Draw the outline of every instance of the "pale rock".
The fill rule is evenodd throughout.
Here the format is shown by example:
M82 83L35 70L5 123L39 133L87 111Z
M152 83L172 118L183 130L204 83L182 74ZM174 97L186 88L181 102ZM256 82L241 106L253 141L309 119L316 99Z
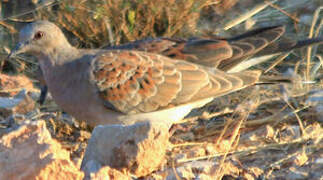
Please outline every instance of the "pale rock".
M112 125L98 126L94 129L90 140L82 163L81 168L87 175L90 173L96 172L103 166L109 166L118 170L131 173L139 177L144 176L159 168L165 161L165 153L169 143L168 139L169 139L168 127L161 123L141 122L130 126L116 125Z
M93 180L125 180L131 180L131 177L128 175L124 174L117 170L111 168L107 166L106 166L102 168L96 173L92 173L90 176L90 179Z
M27 91L23 89L21 92L13 97L0 97L0 113L3 117L7 117L13 114L25 114L31 111L35 108L35 101L29 96Z
M60 179L83 179L84 173L79 171L77 167L71 162L69 152L63 149L57 141L52 139L44 121L39 121L31 122L27 121L25 124L5 135L0 140L0 175L1 179L51 179L55 180Z
M162 179L170 180L183 179L199 179L203 180L210 179L214 179L214 170L216 169L217 165L218 164L213 161L206 160L204 161L194 161L185 163L181 166L167 169L163 171L159 171L150 175L147 179L161 179L158 177L163 177Z

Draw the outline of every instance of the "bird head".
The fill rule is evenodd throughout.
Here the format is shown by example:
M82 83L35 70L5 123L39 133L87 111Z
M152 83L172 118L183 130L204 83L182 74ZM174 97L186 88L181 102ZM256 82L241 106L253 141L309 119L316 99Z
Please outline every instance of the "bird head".
M45 55L53 51L58 48L62 48L70 46L64 35L58 26L52 23L47 21L36 21L27 25L22 28L19 34L19 42L14 50L9 54L8 58L13 57L18 54L26 53L37 56L40 55Z

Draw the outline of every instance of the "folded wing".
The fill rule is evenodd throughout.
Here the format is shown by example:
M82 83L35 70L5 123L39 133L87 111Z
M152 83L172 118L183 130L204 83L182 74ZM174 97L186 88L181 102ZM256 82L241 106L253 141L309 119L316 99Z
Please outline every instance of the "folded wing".
M151 53L136 51L122 51L115 50L103 53L97 56L93 62L93 73L100 96L104 101L107 108L113 108L113 109L127 114L147 112L150 112L167 108L200 100L204 98L217 97L253 84L257 82L260 75L259 71L250 71L239 73L230 74L217 70L210 71L203 67L189 62L178 60L174 60L166 57Z

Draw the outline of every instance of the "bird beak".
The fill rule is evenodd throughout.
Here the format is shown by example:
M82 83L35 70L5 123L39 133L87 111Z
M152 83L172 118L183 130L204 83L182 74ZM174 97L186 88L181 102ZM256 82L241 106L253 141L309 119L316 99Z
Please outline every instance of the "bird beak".
M9 59L16 56L16 55L26 52L27 48L26 48L28 44L28 42L21 42L23 43L18 43L17 45L11 52L8 56L7 59Z

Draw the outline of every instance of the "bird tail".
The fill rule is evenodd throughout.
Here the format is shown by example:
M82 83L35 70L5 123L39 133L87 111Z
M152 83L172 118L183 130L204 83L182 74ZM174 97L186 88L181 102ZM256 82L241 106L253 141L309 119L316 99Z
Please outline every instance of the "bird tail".
M313 45L323 43L323 37L319 37L317 38L307 39L298 41L295 45L291 46L289 46L289 47L285 45L284 47L284 44L280 45L281 47L281 51L288 51L294 49L300 48Z
M295 78L293 77L280 76L276 76L262 75L261 77L260 75L259 81L255 84L259 85L264 84L272 84L289 83L293 83L295 80Z
M315 38L302 40L297 41L289 39L283 38L282 40L275 42L268 46L254 56L262 56L270 54L285 52L291 51L291 50L305 47L323 43L323 37L317 37L319 38Z
M272 26L253 30L229 39L227 39L230 43L234 51L232 57L222 61L218 64L218 68L225 71L229 71L233 72L232 69L239 65L247 60L247 62L251 56L259 60L254 61L260 63L271 58L274 55L278 55L279 53L291 51L291 50L305 47L323 43L323 37L320 37L302 40L290 39L282 36L285 34L285 26ZM252 47L254 48L247 48Z
M302 80L299 76L295 75L291 76L277 75L279 76L261 75L256 85L271 84L293 84L297 83L306 84L313 84L318 82L316 81L306 81Z

